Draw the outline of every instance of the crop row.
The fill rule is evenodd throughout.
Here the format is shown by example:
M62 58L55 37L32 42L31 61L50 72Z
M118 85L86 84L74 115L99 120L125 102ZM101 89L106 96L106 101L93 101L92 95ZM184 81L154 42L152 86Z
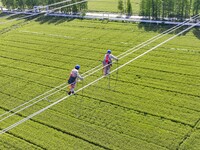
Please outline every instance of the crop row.
M23 139L18 138L12 135L6 134L7 135L2 135L1 139L0 140L0 149L8 149L12 150L20 148L18 147L23 147L25 149L34 149L38 150L43 149L39 147L32 144L28 142L23 140Z
M115 103L100 102L99 99L92 99L91 98L90 103L92 103L92 101L96 101L96 105L93 104L92 108L88 108L88 100L86 105L83 104L85 104L85 100L89 98L90 97L86 97L86 99L84 98L77 102L73 100L72 105L70 102L67 106L69 113L69 115L71 115L80 119L80 120L84 120L93 124L107 128L107 129L116 131L120 133L129 135L129 136L137 138L152 143L157 144L161 146L174 145L171 147L174 147L176 142L180 140L182 135L186 134L183 131L181 135L180 133L174 129L170 129L165 126L161 126L162 122L164 122L164 118L163 120L159 118L153 117L152 116L148 114L144 115L144 117L145 118L151 118L151 121L147 119L148 120L143 120L141 116L143 116L143 114L142 113L137 115L135 115L135 111L127 107L125 107L118 105L113 104ZM171 144L174 143L167 138L169 137L174 137L170 139L176 139L175 144ZM151 123L153 121L155 121L155 123L158 123L158 127L157 127ZM187 132L186 128L181 130L183 130ZM161 136L156 136L158 134ZM166 143L166 138L168 139ZM150 137L154 137L155 138L150 138ZM160 119L160 123L158 120ZM170 121L166 121L169 122L170 124ZM76 107L79 106L78 108Z
M72 130L74 135L77 132L85 132L83 126L79 131L69 129L70 125L72 122L69 116L73 117L74 119L78 118L78 119L91 124L98 126L102 128L106 128L109 132L113 131L118 132L122 135L124 134L134 138L144 140L152 143L159 140L159 145L164 146L171 145L173 149L176 144L176 142L180 140L182 134L184 135L190 128L184 125L178 124L169 120L165 120L165 118L161 119L159 117L155 117L148 114L144 115L145 114L137 114L134 109L131 109L129 103L129 107L125 107L118 105L112 105L115 103L109 103L93 99L83 98L78 101L74 98L68 99L63 105L63 103L59 105L54 108L55 112L47 111L42 117L38 116L40 118L40 122L45 122L45 124L50 124L56 128L63 130L68 129L66 130L72 134ZM96 141L102 142L102 138L100 141L95 139L99 137L88 131L87 134L93 134L93 140L90 139L92 137L86 137L91 141L98 142ZM154 134L158 134L162 137L155 136L155 138L149 138L148 135L151 136ZM170 142L168 138L173 136L175 140L173 145L173 140ZM170 143L166 143L166 138L167 138ZM92 91L96 96L96 90ZM152 119L154 119L154 123L152 126ZM85 93L91 94L86 90ZM79 121L76 121L76 127ZM157 129L155 128L155 124L157 124ZM145 136L140 136L145 133ZM170 126L166 125L167 122ZM31 109L27 110L31 112ZM53 117L57 114L57 117ZM160 139L154 139L158 137ZM125 147L122 144L121 147ZM125 99L126 101L129 99ZM133 128L133 130L129 129ZM124 97L121 98L124 99Z
M193 130L189 136L180 147L179 149L182 150L188 149L193 150L198 150L200 146L200 130L199 129L197 130Z
M99 91L99 89L97 87L95 90L91 90L93 89L84 91L89 94L92 93L93 93L94 96L96 94L96 92L100 93L101 92L102 94L102 91ZM124 97L126 94L126 92L124 96L119 96L116 95L117 90L116 92L115 90L115 93L116 97L120 97L121 100L125 99L123 100L128 101L129 101L128 97L134 97L129 95L125 98L126 97ZM126 101L127 105L127 109L131 106L137 106L138 108L138 105L131 103L127 103ZM78 111L73 113L78 113L79 111L79 109L83 109L82 106L83 105L79 106L81 108L75 108L74 112L75 111ZM68 110L70 109L64 108L63 109L59 109L55 111L61 110L65 111L67 109ZM101 118L102 120L103 116L105 116L104 114L102 117L102 115L98 118ZM120 104L125 104L125 103L121 101ZM105 94L106 96L107 94L106 93L108 92L103 91ZM116 98L113 98L113 101L116 101ZM90 112L91 114L91 110L88 110L88 114ZM111 94L109 90L105 90L108 91L112 96L112 92ZM140 101L140 104L141 102L143 106L145 104ZM76 103L73 107L76 107L77 104ZM73 106L71 105L67 105L67 106L72 107ZM119 120L119 118L117 119L113 119L115 120ZM159 110L156 111L160 112L160 108ZM88 116L91 117L90 113ZM98 110L99 109L95 109L93 110ZM105 112L105 110L101 111L104 112ZM85 114L85 111L82 113ZM142 99L147 100L145 98ZM102 107L101 105L101 107L99 106L101 109ZM106 107L104 108L108 108L110 107ZM167 108L170 109L172 107ZM166 121L164 117L163 119ZM96 96L99 97L99 95ZM111 127L113 127L112 124ZM119 94L121 95L120 92ZM132 101L134 100L133 98ZM88 104L86 104L87 105L88 107ZM127 123L126 121L125 123ZM123 87L124 87L124 86L123 85ZM92 92L91 93L91 91L92 91ZM136 92L137 92L137 91L136 90ZM101 97L102 97L102 96L101 95ZM110 100L110 99L109 98L109 100ZM118 101L119 103L119 100ZM149 102L149 101L148 100L148 102ZM98 103L97 102L97 104L98 104ZM104 105L105 105L105 104L104 103ZM118 105L119 105L119 104L118 103ZM131 104L131 105L130 106L130 104ZM90 106L91 105L89 105L89 106ZM141 107L140 106L140 108L141 108ZM71 109L72 109L73 108L71 108ZM134 109L133 108L133 110L134 110ZM99 111L97 111L97 112L98 112ZM120 112L120 111L119 110L119 112ZM63 113L63 112L62 111L62 113ZM109 113L109 112L108 111L108 113ZM70 112L70 114L71 114L71 113ZM112 114L113 114L113 113L112 112ZM93 113L93 115L94 115L94 114ZM148 114L147 113L147 115L148 115ZM125 114L125 116L126 116L126 115ZM162 116L162 115L161 114L161 116ZM122 116L122 118L123 118L123 117ZM87 119L87 118L86 117L86 119ZM152 119L152 118L151 117L151 119ZM95 120L96 120L96 119L95 118ZM134 119L133 118L133 120L134 120ZM162 120L162 119L161 118L161 120ZM110 121L110 120L109 119L109 121ZM134 131L135 131L135 130L134 129ZM145 133L146 133L146 132L145 131ZM151 132L151 134L152 134L152 133ZM179 138L179 140L180 140L180 139ZM96 90L97 90L97 91L96 91ZM66 107L66 106L65 106L65 107Z
M21 98L25 101L34 97L41 94L47 90L52 88L58 85L58 83L62 83L66 81L67 80L58 79L53 77L47 76L49 75L44 76L44 74L39 74L32 72L28 72L30 73L26 74L27 72L18 68L14 69L8 68L4 68L1 70L5 72L3 73L1 73L2 79L2 85L1 92ZM16 70L18 70L17 72L16 74Z
M71 149L72 147L75 148L82 147L88 149L98 149L98 146L95 146L95 145L76 137L75 136L64 133L60 130L56 130L49 125L49 127L40 123L38 123L35 121L28 121L28 122L22 125L21 126L19 129L15 130L13 130L11 134L23 140L23 141L27 141L39 148L46 149L54 149L55 147L54 148L55 144L57 149L58 148L61 149L70 147ZM16 121L21 117L16 117L13 119ZM2 127L6 125L7 124L5 121L3 125L2 123ZM51 135L53 136L49 136L49 133L53 134ZM8 137L6 134L5 137ZM13 142L8 142L11 143Z
M26 48L26 49L22 47L18 46L19 47L11 46L10 47L9 51L8 49L2 48L2 54L4 53L8 53L4 55L6 56L4 57L9 56L12 58L11 52L14 55L12 56L18 58L23 59L26 61L33 61L29 58L34 57L34 59L43 59L43 61L47 61L46 63L38 60L39 61L38 63L43 63L48 65L50 63L48 62L61 63L56 65L57 66L64 66L61 68L63 68L75 59L75 62L78 58L83 60L87 64L92 63L90 62L95 60L93 59L95 58L87 56L86 58L82 57L87 54L83 52L82 54L80 53L75 56L71 55L71 53L69 52L65 54L62 54L58 52L52 51L53 52L42 50L40 52L40 50L33 48ZM70 58L69 57L69 56L74 56ZM27 52L30 52L28 55ZM37 63L37 61L35 62Z
M57 58L62 56L56 56L56 59L59 59ZM69 55L72 57L73 57L73 55ZM55 58L54 56L53 59ZM89 57L88 60L89 62ZM24 46L24 43L23 44ZM28 45L27 44L27 46L28 46ZM29 47L30 47L30 46L29 45ZM45 52L45 51L44 50L44 52ZM47 51L46 50L46 52L47 52ZM35 53L35 55L36 55L36 54ZM50 55L50 57L51 57L51 56ZM92 57L93 57L93 56L92 55ZM48 59L47 58L47 60L48 60Z
M170 91L180 93L196 96L198 97L199 95L199 86L198 84L199 78L197 77L193 84L191 84L187 82L184 82L186 83L180 81L180 78L178 82L173 82L173 80L172 79L170 83L170 80L165 80L161 79L161 80L157 78L152 78L140 77L142 78L134 82L137 84L141 84L152 87L159 88L161 89ZM189 80L190 80L190 78L186 79ZM189 76L192 77L194 76ZM123 73L122 71L121 73ZM185 77L187 77L186 75ZM192 82L192 79L191 80Z
M163 83L160 84L163 86ZM147 84L149 84L148 82ZM152 83L151 82L151 84L152 84ZM170 87L169 86L169 88L170 88Z
M114 120L120 120L120 118L124 118L126 116L127 120L127 114L124 114L124 116L120 117L121 112L120 110L115 110L115 108L120 108L118 104L116 105L116 106L112 104L112 106L106 106L107 103L102 103L102 100L99 104L98 99L97 101L96 106L88 110L85 110L85 106L93 106L87 102L86 101L84 106L83 104L84 103L75 102L77 101L73 99L71 100L72 104L68 103L65 105L60 105L64 108L60 108L56 109L57 112L61 110L62 114L63 113L70 110L69 115L76 115L81 116L78 118L80 118L87 121L90 118L94 120L88 121L93 124L97 121L97 124L101 126L103 125L111 124L109 125L111 126L107 125L111 128L120 132L125 132L124 129L125 128L120 127L119 124L114 125L116 124L109 118L108 119L108 114L112 114L111 115L112 118L115 113L114 112L118 113L113 117L118 117L113 119ZM133 108L131 111L130 106L138 107L139 106L131 102L131 106L130 103L126 102L127 107L125 107L121 110L125 110L129 111L126 113L131 113L129 112L133 111L130 118L133 119L134 125L138 125L135 122L136 120L140 118L142 120L138 121L140 123L139 127L143 127L141 124L145 123L143 119L139 117L133 118L133 116L131 116L135 114L135 112ZM147 119L146 115L148 116L149 120L148 121L150 126L152 120L152 116L147 114L143 116ZM123 121L119 121L120 125L122 123L127 123L123 126L127 127L126 125L132 122L133 121L129 120L127 121L129 122ZM96 95L96 92L100 92L99 91L97 87L96 89L92 91L92 94L99 97L100 96ZM161 119L160 120L158 116L158 121L159 119L161 124L163 122L166 126L166 122L165 118ZM123 106L125 101L128 101L128 98L120 95L121 99L124 99ZM113 100L113 102L118 101L116 102L119 103L123 103L118 100L117 100L116 97ZM134 130L132 132L134 131L133 135L134 135L138 132L135 127ZM159 131L159 134L162 133L164 134L164 130L163 132L161 128ZM97 117L99 117L100 118L95 118L95 113L93 112L97 112ZM138 131L140 134L136 134L139 136L138 138L140 138L140 136L139 135L143 134L140 132L142 131ZM90 94L91 93L87 90L83 92L86 93ZM100 110L98 109L103 108L107 109L107 111L105 110ZM98 122L98 119L105 121L103 122ZM90 103L94 103L94 100L91 99ZM177 129L175 129L173 132L177 133ZM184 135L183 129L181 129L180 132L182 132ZM148 131L144 130L144 133L147 134L147 132ZM88 101L88 97L86 100L84 97L83 102L84 100ZM132 99L133 102L136 99ZM112 95L113 94L109 92L109 94L111 94ZM169 121L171 120L168 121L172 123L174 122ZM107 95L105 92L104 90L105 95ZM103 113L103 112L107 112L108 113ZM101 113L102 113L102 115L98 114ZM52 117L52 115L48 114L49 115ZM129 97L131 96L129 95L128 95ZM144 97L143 100L145 100ZM143 105L145 104L143 103L142 103ZM43 117L42 117L43 119L45 118ZM107 119L106 120L106 121L103 120ZM53 123L54 125L56 124L54 123ZM145 128L147 128L146 125ZM168 127L171 128L171 126ZM151 132L150 136L152 134ZM174 137L176 135L175 133ZM169 146L171 144L170 142ZM27 110L30 111L32 110ZM128 127L127 130L129 129ZM166 132L169 133L171 132ZM173 144L172 147L174 146ZM108 109L109 107L109 111ZM91 114L92 112L92 116ZM116 125L116 129L115 127Z
M115 38L110 38L111 35L107 33L100 34L97 33L98 36L96 37L94 36L90 37L92 33L91 33L86 36L85 35L83 36L79 35L79 37L74 37L75 33L74 34L73 33L71 38L66 38L66 36L58 35L60 36L49 34L51 35L43 35L31 33L20 33L20 35L14 35L10 37L11 36L8 37L10 41L12 40L17 42L21 42L27 44L32 44L37 43L37 45L46 46L44 47L54 46L54 50L61 48L65 48L65 50L67 45L70 48L75 45L72 43L76 43L77 47L82 46L84 51L85 48L90 49L105 49L105 47L110 47L111 49L115 49L117 50L128 47L133 47L131 46L141 42L140 41L141 37L136 34L130 34L131 37L129 38L132 38L133 42L128 42L124 40L119 40L119 34L122 38L124 34L125 37L125 33L114 33L116 34ZM143 37L143 35L141 36L145 39L148 39L148 37ZM28 37L26 38L28 39L24 40L24 36ZM96 30L92 30L92 32L96 32ZM16 36L18 37L16 40ZM84 48L83 46L84 44Z
M181 100L178 96L174 99L171 95L172 100L169 98L164 97L164 95L161 95L163 91L164 90L153 90L150 86L149 88L144 86L136 85L138 86L132 86L131 88L133 89L134 87L139 89L131 90L129 90L124 86L123 86L125 90L124 91L120 90L122 92L118 94L114 94L117 95L112 97L114 98L107 99L112 103L116 101L119 103L123 103L126 107L130 106L130 107L142 112L147 112L153 115L157 115L161 117L163 116L164 117L172 120L176 120L180 122L193 125L196 121L198 119L199 111L197 110L193 110L192 105L194 104L189 105L189 101L187 106L183 107L180 106L180 103L177 107L173 101L177 101L181 102ZM97 93L100 92L106 92L103 90L95 90L94 92L94 96L92 97L97 97L101 96ZM143 95L148 92L148 93L152 92L154 94L151 94L143 96ZM121 96L120 95L120 99L118 98L120 94L122 95L122 93L123 93L123 96ZM113 91L118 93L118 90ZM145 90L143 93L141 89ZM106 97L103 96L104 100ZM118 85L121 87L121 84ZM92 94L90 92L90 91L88 93ZM133 93L133 95L131 94L129 93ZM112 96L113 95L111 91Z
M155 93L150 95L155 97L158 96L162 98L164 98L163 94L161 97L162 91L165 89L162 87L158 90L154 89L155 88L151 83L151 86L140 83L141 81L138 83L134 81L129 84L128 81L121 81L121 76L119 74L119 78L120 80L118 81L117 82L117 89L119 89L118 87L132 86L130 87L134 88L133 87L132 83L133 84L137 86L134 86L138 88L134 90L134 92L135 94L130 97L132 97L136 96L137 93L137 97L139 97L141 99L147 99L141 95L145 94L145 93L141 93L141 89L140 91L139 86L141 86L141 88L145 87L145 92L149 89L149 93ZM189 104L188 102L187 107L181 104L179 104L181 107L178 108L179 112L182 108L183 112L188 109L187 108L191 109L190 112L193 116L193 114L191 110L195 108L196 105L197 109L195 110L198 110L198 106L194 99L193 103L191 103L191 99ZM94 94L96 89L94 87L94 90L92 89L87 92L92 93ZM170 99L170 101L175 102L176 100L177 102L177 98L173 101L173 97L175 93L174 93ZM184 101L184 104L189 101L185 100L187 98L182 99L183 97L178 98L183 100L182 101ZM177 104L172 104L174 103L170 104L168 108L175 107L172 105L178 105ZM160 91L160 94L158 93L152 92L152 88L153 86L154 91L158 92L159 91ZM146 100L148 103L152 101L151 100L150 98L146 98L148 99ZM158 99L160 98L156 98L156 99L158 103L157 105L159 105L160 100ZM119 91L114 91L113 95L116 95L116 92L118 93ZM126 95L130 92L128 91L127 91L123 93ZM168 97L169 99L169 92L166 96L168 95L167 99ZM148 82L149 80L149 78L145 78L147 79ZM97 97L100 96L98 93ZM103 93L98 91L97 91L99 93ZM168 105L165 104L163 105L166 105L165 107ZM140 102L141 104L142 106L142 102ZM129 80L128 77L127 80ZM104 93L106 92L104 91L103 91ZM174 92L172 91L171 91L172 93ZM177 94L180 95L180 94L181 93ZM125 98L124 98L125 100L127 99ZM181 100L179 101L180 103L181 101ZM152 102L155 103L155 101ZM175 111L177 109L176 107ZM127 89L129 88L124 88ZM191 105L192 107L189 106ZM107 80L106 82L108 82ZM124 97L123 95L122 97ZM106 84L107 86L107 83Z
M83 140L84 141L90 141L90 143L95 143L95 145L99 145L100 147L107 148L125 148L129 149L133 146L132 143L133 141L136 148L142 145L143 148L148 147L157 148L163 148L155 145L157 144L155 144L146 142L119 132L114 131L106 129L106 128L99 127L95 125L91 125L90 123L86 121L82 121L78 119L67 116L57 112L52 111L48 111L48 116L45 112L44 117L36 119L40 124L44 124L44 125L57 130L58 131L62 132L68 135L71 135L78 138ZM21 130L17 129L16 128L18 135L23 136L23 134L28 135L30 135L25 137L26 140L30 139L30 137L33 137L37 135L37 132L31 132L28 130L22 130L26 124L22 125ZM43 138L43 133L40 134L42 135L36 138L38 139L31 139L32 142L38 145L42 142L45 142L49 139ZM39 129L41 125L37 125L31 121L30 125L28 122L28 124L29 128L33 126L35 128ZM53 136L51 139L51 143L48 140L48 144L53 144L52 143L52 142L56 142L54 138L58 136ZM128 145L123 144L126 140ZM42 143L43 147L46 146L44 143ZM48 129L48 130L45 129L48 134L48 132L49 128ZM39 141L39 139L43 139L42 141ZM122 137L124 137L120 140L118 140ZM12 133L15 132L13 129ZM61 137L59 136L59 138L63 138ZM66 110L69 111L71 110ZM115 141L117 140L118 142ZM100 146L103 145L105 146Z

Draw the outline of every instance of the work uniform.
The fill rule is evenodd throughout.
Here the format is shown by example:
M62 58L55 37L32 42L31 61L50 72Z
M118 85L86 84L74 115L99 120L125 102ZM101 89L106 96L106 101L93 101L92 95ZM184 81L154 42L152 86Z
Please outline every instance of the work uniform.
M68 93L70 96L71 92L73 94L74 93L74 89L77 81L79 77L80 80L83 80L83 77L80 76L78 72L78 69L74 68L74 70L73 68L70 74L70 76L68 80L68 84L70 84L70 92Z
M107 53L107 55L106 53L103 61L104 70L103 68L104 72L104 76L105 75L109 74L110 70L110 68L112 65L112 59L118 60L118 58L111 54Z

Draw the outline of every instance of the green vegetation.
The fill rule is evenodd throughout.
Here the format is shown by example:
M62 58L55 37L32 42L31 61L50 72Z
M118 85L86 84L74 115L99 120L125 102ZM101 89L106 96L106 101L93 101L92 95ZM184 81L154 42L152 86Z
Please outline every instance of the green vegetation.
M18 8L22 9L27 8L33 8L33 6L44 5L51 4L55 2L59 2L61 0L45 0L47 1L41 0L32 1L28 0L16 0L12 1L8 0L3 0L3 4L9 9L14 8ZM91 11L111 12L119 12L118 7L118 1L116 0L112 0L100 1L102 0L91 1L89 0L88 5L88 10ZM133 13L134 14L139 14L139 8L140 0L130 0L131 2ZM81 9L78 11L82 11L80 10L87 8L87 5L83 4L81 4L77 6L79 7L70 7L66 9L62 9L62 11L67 12L71 12L69 11L77 12L74 10ZM124 10L128 9L127 8L127 4L128 0L123 0L124 6ZM81 1L79 0L72 0L75 1Z
M137 15L146 16L153 19L175 18L179 20L182 20L190 17L191 16L199 14L200 10L200 0L146 0L100 0L90 1L90 0L86 3L80 4L72 6L73 7L62 8L62 12L68 13L75 12L84 12L88 10L89 12L93 11L102 12L109 13L107 12L117 13L121 13L129 15ZM23 9L27 8L31 9L35 6L51 4L56 2L60 2L62 0L33 0L35 1L29 0L2 0L3 5L7 8L9 9L13 9L18 8L23 10ZM72 2L77 2L82 0L72 0Z
M200 45L199 28L195 28L184 35L178 37L170 42L151 52L116 72L111 75L109 83L109 78L105 78L76 95L71 97L10 131L6 134L0 135L0 149L112 149L160 150L191 149L198 150L200 142L199 134L200 104L200 69ZM100 64L107 49L111 49L114 55L118 55L135 46L159 34L161 30L167 30L170 26L163 27L125 23L108 22L93 20L75 20L47 17L25 22L16 28L12 28L0 35L0 114L1 114L65 82L72 68L77 64L81 65L80 73L82 74ZM44 100L31 107L4 121L0 122L0 128L2 129L39 110L50 104L48 101ZM113 64L112 70L137 56L166 39L172 36L172 34L155 42L119 61L118 64ZM78 84L77 89L89 83L102 75L101 70ZM52 102L62 97L66 96L66 91L62 90L55 96L48 97ZM20 23L20 21L9 24L0 25L0 28L4 30L15 23ZM5 21L2 17L0 21ZM110 82L110 88L107 86Z
M33 9L34 6L36 6L52 4L54 3L64 1L62 0L2 0L3 5L8 9L15 9L17 8L23 10L26 8ZM86 3L78 4L71 7L63 8L62 11L66 13L73 12L79 12L85 10L87 7L87 1ZM73 3L78 2L83 0L71 0L69 3L65 2L66 3L62 3L66 5L70 3L70 2ZM59 7L59 5L56 6Z
M183 20L184 18L188 18L192 15L196 15L199 14L200 10L200 0L141 0L140 13L143 16L149 16L149 18L152 17L153 19L157 19L161 18L163 19L167 17L174 17L178 19Z
M120 12L118 8L118 0L108 0L102 1L98 0L100 1L96 0L98 1L89 1L88 4L88 10L90 11L94 11L109 12L114 12L118 13ZM133 14L139 14L139 10L140 2L142 0L130 0L132 7ZM127 8L127 0L123 0L124 6L124 10L126 6Z

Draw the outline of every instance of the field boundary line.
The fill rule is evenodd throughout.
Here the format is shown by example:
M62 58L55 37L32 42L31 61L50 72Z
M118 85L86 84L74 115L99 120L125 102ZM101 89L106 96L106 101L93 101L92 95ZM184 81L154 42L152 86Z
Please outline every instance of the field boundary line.
M200 122L200 117L195 123L191 130L186 134L185 135L181 141L180 142L176 149L177 150L179 150L186 140L191 137L193 133L197 130L198 130L198 126Z

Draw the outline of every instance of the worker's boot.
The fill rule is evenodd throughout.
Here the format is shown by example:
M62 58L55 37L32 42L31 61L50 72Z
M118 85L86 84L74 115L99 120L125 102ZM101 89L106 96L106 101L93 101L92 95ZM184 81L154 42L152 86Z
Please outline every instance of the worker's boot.
M72 92L70 91L69 90L68 95L71 95Z

